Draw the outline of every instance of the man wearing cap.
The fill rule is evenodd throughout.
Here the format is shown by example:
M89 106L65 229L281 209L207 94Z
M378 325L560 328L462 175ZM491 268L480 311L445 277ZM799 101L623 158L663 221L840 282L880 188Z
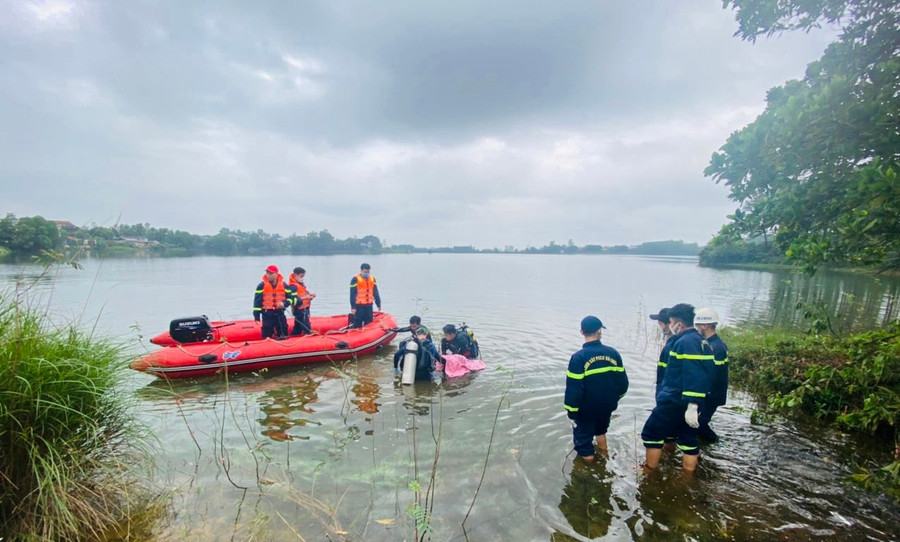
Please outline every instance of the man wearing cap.
M718 436L709 425L711 418L718 407L726 404L729 374L727 351L727 346L717 334L717 326L719 318L715 310L711 308L702 308L697 310L694 323L697 330L713 351L715 367L714 368L711 389L700 409L699 418L699 437L707 441L714 442L718 441Z
M657 314L650 314L650 319L656 321L666 341L660 353L657 366L656 383L656 394L660 391L666 368L668 363L669 355L672 345L674 344L675 338L669 327L669 323L668 308L661 308Z
M668 310L669 326L675 337L670 353L662 384L656 395L657 404L643 428L641 435L646 451L645 468L655 469L658 465L666 437L674 436L677 447L682 451L683 470L693 472L697 466L699 454L698 430L699 424L699 407L704 401L710 389L714 364L712 351L693 326L695 315L693 305L679 303Z
M607 441L606 436L612 413L617 407L619 399L624 396L628 388L628 379L620 355L614 348L601 344L603 324L596 316L587 316L581 322L580 331L585 341L581 350L572 355L568 364L564 402L564 407L573 425L573 440L576 454L588 463L595 459L595 443L604 455L607 449Z
M254 299L254 320L258 322L262 319L262 339L273 337L278 340L286 338L288 334L288 328L284 310L292 305L288 295L290 289L275 265L270 265L266 269L261 281L256 288Z
M363 263L360 267L360 273L356 275L351 279L350 286L350 296L351 314L353 317L352 327L362 327L368 323L372 322L374 318L373 309L373 302L381 311L381 299L375 279L371 274L369 263Z

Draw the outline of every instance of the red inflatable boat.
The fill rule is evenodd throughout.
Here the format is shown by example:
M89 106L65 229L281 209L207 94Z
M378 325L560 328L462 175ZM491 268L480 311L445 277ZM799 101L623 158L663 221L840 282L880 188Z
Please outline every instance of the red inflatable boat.
M151 343L161 346L199 342L233 342L255 340L259 340L261 336L261 324L251 319L231 321L209 321L206 316L198 316L178 319L171 321L169 332L164 332L150 339ZM348 326L348 314L328 316L310 316L310 326L314 333L323 334L338 331ZM291 316L287 318L289 330L293 330L294 320ZM382 313L375 313L375 322Z
M210 327L201 333L189 333L180 335L173 320L174 339L171 330L150 340L166 346L132 362L130 368L164 378L179 378L212 375L226 370L230 372L256 371L261 369L318 362L337 361L372 353L391 342L396 335L396 320L390 314L378 312L374 316L374 321L362 328L347 329L347 315L311 318L314 334L280 340L260 339L260 325L253 321L213 322L206 326L201 322L199 328ZM183 319L191 328L198 319ZM200 342L191 341L202 336L204 340Z

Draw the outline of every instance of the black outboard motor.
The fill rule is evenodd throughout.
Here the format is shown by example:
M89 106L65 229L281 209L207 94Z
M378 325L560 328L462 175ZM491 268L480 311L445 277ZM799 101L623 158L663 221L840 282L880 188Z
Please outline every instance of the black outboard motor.
M209 320L206 315L201 316L182 318L170 321L170 334L173 340L179 343L189 343L209 341L213 340L213 335Z

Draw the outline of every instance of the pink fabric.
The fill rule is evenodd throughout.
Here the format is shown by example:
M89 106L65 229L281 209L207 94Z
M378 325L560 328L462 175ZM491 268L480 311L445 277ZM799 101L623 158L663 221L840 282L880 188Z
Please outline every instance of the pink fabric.
M485 365L483 361L469 359L464 356L456 354L445 354L443 357L445 361L444 366L444 371L447 377L451 378L465 375L467 373L484 369Z

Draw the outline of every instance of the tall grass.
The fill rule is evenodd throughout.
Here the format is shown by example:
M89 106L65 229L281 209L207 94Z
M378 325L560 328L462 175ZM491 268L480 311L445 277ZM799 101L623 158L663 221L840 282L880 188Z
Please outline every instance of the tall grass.
M126 539L146 536L133 531L130 516L146 518L147 506L153 502L129 474L131 465L143 453L133 443L140 441L140 429L133 423L125 398L117 389L125 367L122 347L108 340L91 336L71 325L58 328L50 325L45 315L18 297L0 292L0 535L6 540L100 540L107 538Z

